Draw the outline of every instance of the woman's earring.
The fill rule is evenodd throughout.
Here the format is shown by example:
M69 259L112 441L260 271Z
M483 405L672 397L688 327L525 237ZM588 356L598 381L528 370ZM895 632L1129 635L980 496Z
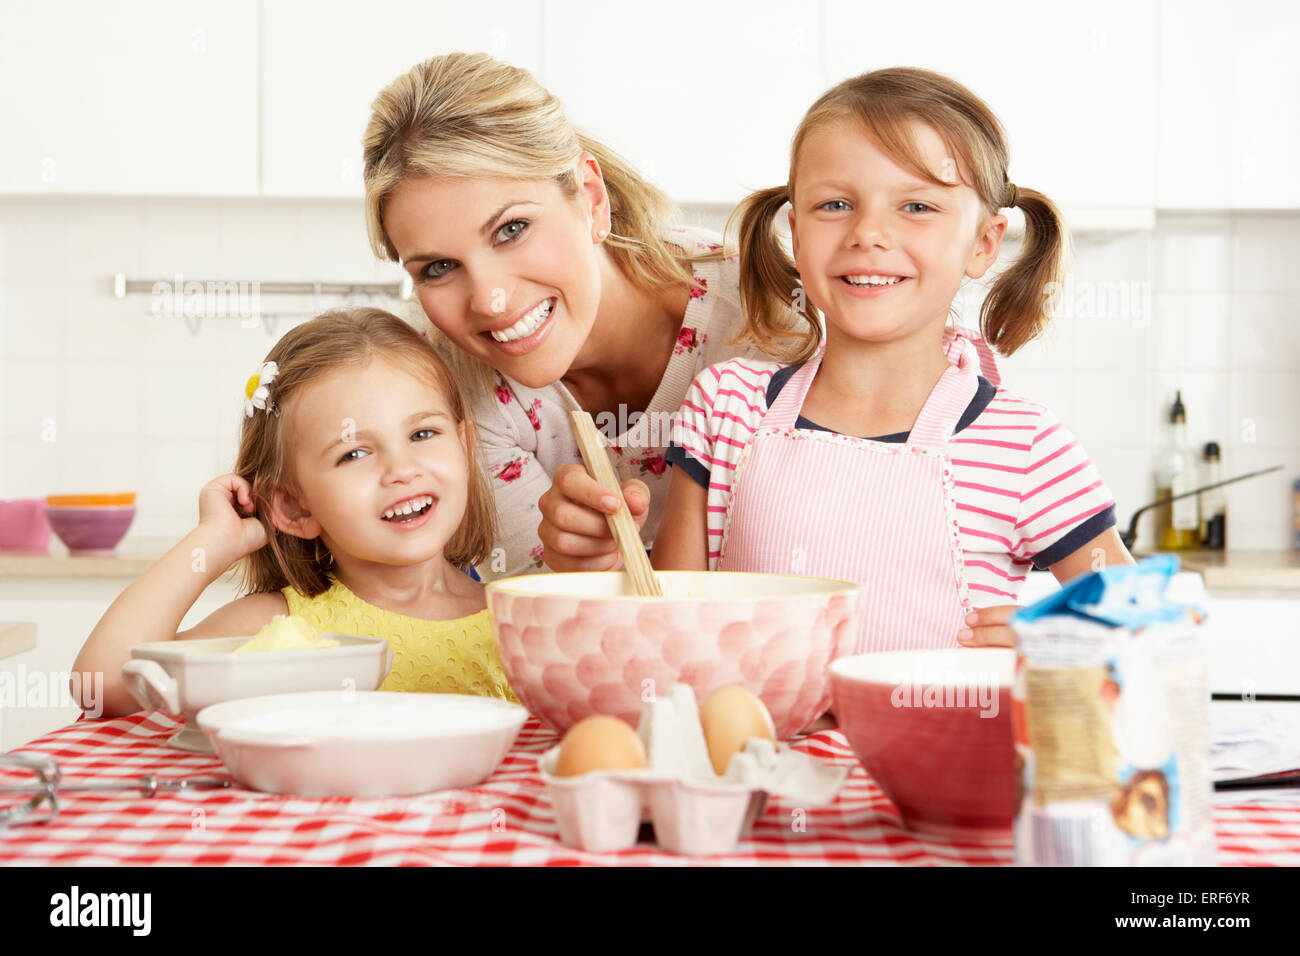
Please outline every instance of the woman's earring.
M609 230L605 229L599 229L596 233L596 240L599 242L605 240L609 234Z

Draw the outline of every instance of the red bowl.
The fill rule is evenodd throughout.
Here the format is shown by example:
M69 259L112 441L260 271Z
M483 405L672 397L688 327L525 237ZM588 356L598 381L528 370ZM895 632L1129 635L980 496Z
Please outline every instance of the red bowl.
M50 525L58 537L68 548L71 555L111 555L131 525L135 514L135 507L53 507L46 505L46 514Z
M897 808L908 829L951 837L1008 838L1016 809L1016 794L1010 696L1015 656L1010 648L880 652L843 658L830 664L834 712L839 726L868 772Z

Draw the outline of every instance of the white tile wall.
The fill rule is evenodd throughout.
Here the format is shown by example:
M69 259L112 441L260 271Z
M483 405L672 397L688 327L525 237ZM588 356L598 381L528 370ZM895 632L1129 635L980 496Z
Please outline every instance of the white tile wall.
M0 498L86 491L136 490L139 506L129 537L180 537L197 519L197 495L204 482L233 467L245 383L279 335L312 313L344 304L336 298L260 296L261 322L245 322L236 316L193 320L167 315L150 294L113 298L110 278L118 272L140 279L237 279L271 281L393 281L401 276L395 265L376 262L366 242L362 207L357 203L221 200L103 199L0 200L0 434L7 451L0 459ZM400 311L400 303L376 302Z
M1116 495L1121 523L1153 494L1150 460L1167 433L1168 408L1178 390L1187 409L1189 439L1198 449L1211 439L1222 445L1224 477L1275 464L1285 464L1285 471L1226 490L1229 509L1229 540L1235 548L1285 548L1291 545L1290 484L1300 473L1300 274L1293 265L1300 254L1300 214L1162 214L1153 233L1114 237L1077 235L1071 272L1075 284L1072 382L1074 408L1057 412L1076 431ZM1035 398L1045 361L1028 350L1005 363L1007 385ZM1044 384L1043 400L1056 409L1050 392L1066 390L1063 384ZM1142 521L1140 545L1149 544L1150 517ZM1087 314L1091 284L1093 300L1105 314Z
M374 259L367 244L361 205L350 201L35 199L0 201L0 440L0 497L36 496L56 492L135 489L141 502L132 537L181 536L196 518L198 488L234 463L242 386L276 338L306 315L341 302L263 296L260 305L270 327L245 328L238 318L209 318L197 323L151 313L151 296L111 297L110 276L120 271L137 278L170 279L177 273L199 279L393 281L399 270ZM1006 386L1048 405L1080 437L1116 496L1121 522L1153 495L1151 464L1175 390L1181 388L1193 442L1220 441L1226 475L1279 463L1286 471L1229 490L1229 539L1235 547L1289 548L1290 485L1300 465L1300 214L1162 214L1153 233L1078 236L1058 318L1046 336L1002 363ZM954 305L973 324L987 283L969 283ZM686 220L719 229L728 210L703 206L686 212ZM1003 266L1017 251L1007 243Z

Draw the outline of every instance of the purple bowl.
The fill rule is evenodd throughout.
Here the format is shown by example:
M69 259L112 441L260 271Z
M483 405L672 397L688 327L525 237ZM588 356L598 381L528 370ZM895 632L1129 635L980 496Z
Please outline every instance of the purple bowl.
M51 529L46 516L46 506L43 499L16 499L12 500L0 500L0 550L37 554L47 553Z
M111 555L131 525L135 514L134 506L118 507L111 506L89 507L58 507L46 506L46 512L50 526L72 555Z

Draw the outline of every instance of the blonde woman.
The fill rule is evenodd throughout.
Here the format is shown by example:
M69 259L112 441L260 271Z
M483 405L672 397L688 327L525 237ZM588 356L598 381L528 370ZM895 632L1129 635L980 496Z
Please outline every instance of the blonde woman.
M476 566L480 578L494 579L549 566L556 570L609 570L621 566L603 516L619 504L586 476L568 423L570 410L586 409L613 446L615 468L648 547L654 540L666 495L671 421L694 377L711 364L754 353L734 343L745 326L739 308L737 264L711 233L673 227L671 202L611 151L577 130L554 97L528 73L481 54L447 54L416 65L377 95L363 140L368 230L377 256L400 262L410 275L434 338L470 388L482 455L495 492L500 528L491 557Z

